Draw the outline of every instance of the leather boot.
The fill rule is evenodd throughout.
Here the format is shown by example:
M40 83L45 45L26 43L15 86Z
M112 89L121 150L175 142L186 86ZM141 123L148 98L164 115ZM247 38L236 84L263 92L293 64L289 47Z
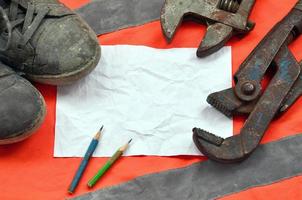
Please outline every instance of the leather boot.
M0 60L17 71L23 72L28 79L38 82L55 85L68 84L73 82L85 76L95 68L100 58L100 47L96 35L91 29L78 15L56 0L3 0L6 6L3 5L4 15L7 15L8 23L0 23L0 29L8 29L0 35L0 46L4 47L0 51Z
M0 64L0 145L14 143L25 139L34 133L35 130L40 126L43 121L46 112L44 100L38 90L29 82L25 79L16 74L12 69L1 63Z

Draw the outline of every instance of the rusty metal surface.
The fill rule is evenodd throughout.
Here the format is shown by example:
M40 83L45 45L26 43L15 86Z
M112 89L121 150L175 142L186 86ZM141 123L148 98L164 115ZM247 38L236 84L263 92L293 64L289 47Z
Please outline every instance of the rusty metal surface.
M294 8L289 14L270 31L243 63L234 78L236 83L235 87L211 94L208 98L208 102L217 109L228 116L232 116L236 114L250 113L249 116L239 134L225 139L218 137L204 130L196 128L193 129L193 138L196 145L203 154L216 161L225 163L229 163L241 161L245 159L256 149L262 138L270 123L277 114L286 110L300 97L302 90L302 80L301 67L288 48L287 45L302 33L302 10ZM277 70L264 92L261 86L261 82L265 75L268 69L277 66ZM297 5L301 5L302 0L300 0Z
M289 107L295 103L302 94L302 73L300 75L298 79L293 87L287 96L280 109L281 114L282 113L288 110ZM301 72L302 72L302 62L300 62L301 70Z
M205 57L220 49L229 39L233 35L239 33L243 34L248 32L254 27L254 23L248 21L251 10L256 0L180 0L166 0L161 12L161 24L163 32L168 42L171 42L175 34L183 19L190 19L195 18L197 21L206 23L208 26L207 32L203 40L198 49L197 54L198 57Z

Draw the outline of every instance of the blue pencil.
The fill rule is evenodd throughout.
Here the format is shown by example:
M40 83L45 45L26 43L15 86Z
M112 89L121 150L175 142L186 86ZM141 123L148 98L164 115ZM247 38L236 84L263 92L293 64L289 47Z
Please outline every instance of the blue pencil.
M80 165L72 181L68 190L68 191L71 195L75 190L85 170L90 159L98 144L102 129L103 129L103 126L102 126L96 135L95 135L88 148L83 159L82 160Z

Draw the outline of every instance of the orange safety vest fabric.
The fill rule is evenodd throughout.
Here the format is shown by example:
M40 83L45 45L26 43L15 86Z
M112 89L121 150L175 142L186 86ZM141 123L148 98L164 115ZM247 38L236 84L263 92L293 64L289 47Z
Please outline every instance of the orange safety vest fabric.
M91 191L86 186L87 181L105 162L107 158L93 158L90 163L74 195L68 195L67 189L80 162L81 158L53 158L54 137L56 109L56 87L37 84L36 85L45 98L47 105L47 117L40 130L30 138L20 143L0 147L0 199L7 200L31 200L35 199L52 200L63 199L127 181L142 175L186 166L199 161L206 160L204 157L192 156L160 157L149 156L131 157L123 157ZM99 36L101 45L127 44L134 45L144 45L157 48L198 47L205 30L205 26L190 22L186 22L177 33L172 43L168 45L162 35L159 21ZM233 72L235 72L243 61L270 29L288 13L298 0L257 0L249 20L256 22L255 29L245 37L240 39L235 37L228 43L232 48L232 54ZM302 199L302 175L273 184L254 188L221 198L225 200L250 199ZM271 124L261 143L274 141L287 136L302 133L302 98L284 115ZM302 36L289 46L297 59L302 59ZM64 4L74 9L89 2L89 0L61 0ZM234 118L234 133L238 133L244 121L244 118Z

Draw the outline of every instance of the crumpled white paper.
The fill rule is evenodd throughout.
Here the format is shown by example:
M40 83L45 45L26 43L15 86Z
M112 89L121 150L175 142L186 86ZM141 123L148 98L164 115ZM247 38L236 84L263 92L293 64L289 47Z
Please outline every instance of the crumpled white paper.
M63 157L83 156L91 140L100 127L104 124L104 131L94 156L111 156L117 149L131 138L133 139L130 147L124 155L156 155L161 156L184 155L200 155L192 140L192 127L199 127L224 137L232 136L232 121L206 103L206 98L210 93L231 87L231 47L225 47L215 54L203 59L197 58L195 54L196 48L158 49L141 46L117 45L119 46L102 46L102 58L96 69L90 75L74 84L69 86L58 87L57 98L55 144L54 157Z

